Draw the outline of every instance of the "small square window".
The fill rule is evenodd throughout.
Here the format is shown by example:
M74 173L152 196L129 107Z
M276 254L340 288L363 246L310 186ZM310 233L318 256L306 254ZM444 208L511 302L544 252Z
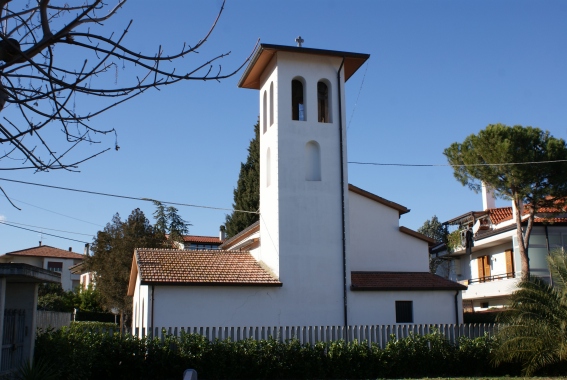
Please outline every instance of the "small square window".
M396 311L396 323L413 323L413 301L395 301Z
M54 262L48 261L47 265L47 269L51 271L60 272L62 272L63 263L61 262Z
M485 308L485 309L489 308L489 302L481 302L480 306L481 308Z

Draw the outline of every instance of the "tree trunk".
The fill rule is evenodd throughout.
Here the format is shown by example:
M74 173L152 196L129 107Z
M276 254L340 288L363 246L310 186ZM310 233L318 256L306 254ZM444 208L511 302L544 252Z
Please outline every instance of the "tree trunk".
M522 212L521 207L521 203L519 197L515 196L513 198L516 224L516 231L519 250L521 262L521 279L524 281L530 279L530 273L529 258L527 250L527 241L529 241L529 233L526 240L524 240L524 234L522 233L521 216Z

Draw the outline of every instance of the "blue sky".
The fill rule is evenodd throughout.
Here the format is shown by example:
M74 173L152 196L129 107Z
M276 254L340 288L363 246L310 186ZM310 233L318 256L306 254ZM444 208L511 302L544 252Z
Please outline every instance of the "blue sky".
M251 52L257 40L270 44L295 45L294 39L301 34L306 47L368 53L372 57L346 84L347 135L349 160L387 164L446 164L443 149L492 123L529 125L548 130L556 137L567 138L567 1L502 1L290 1L228 0L217 28L199 53L180 61L179 70L184 72L214 55L232 52L220 61L224 72L237 67ZM62 172L0 171L0 177L63 187L213 207L230 208L241 161L246 160L247 148L258 114L258 91L237 88L241 73L221 82L186 82L149 92L92 120L91 126L117 128L120 151L112 150L82 165L79 173ZM8 222L26 224L45 232L87 242L118 212L124 219L139 206L153 223L151 203L84 194L0 181L1 186L22 210L13 209L5 199L0 197L0 215ZM349 182L413 210L401 218L400 224L415 230L434 214L442 221L482 207L481 196L460 185L448 167L368 166L349 164ZM185 42L193 44L207 32L222 2L169 0L157 6L148 0L131 1L101 28L104 35L123 29L131 18L135 21L124 43L134 50L153 53L161 43L166 52L173 52ZM179 206L180 215L191 223L190 234L216 236L227 212ZM0 224L0 254L37 245L40 235ZM84 244L44 235L43 244L81 252ZM116 82L129 77L129 66L117 71ZM114 137L102 138L102 146L113 147ZM85 145L79 153L99 148ZM53 128L50 134L55 139L60 130ZM78 106L89 108L89 99Z

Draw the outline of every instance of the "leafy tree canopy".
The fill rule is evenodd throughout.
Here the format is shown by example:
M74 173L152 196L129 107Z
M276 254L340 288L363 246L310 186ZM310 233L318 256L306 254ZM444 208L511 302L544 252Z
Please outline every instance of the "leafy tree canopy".
M255 211L259 210L260 192L260 157L259 134L259 123L257 122L254 127L254 137L250 142L248 149L248 156L245 163L241 163L241 167L236 189L234 191L234 201L233 206L234 210ZM234 211L229 215L227 215L225 225L227 237L233 236L260 219L258 214Z
M427 236L433 239L438 242L446 243L447 239L447 227L442 224L438 219L435 214L431 219L425 221L424 224L416 231Z
M470 135L461 143L454 143L443 151L449 162L453 166L455 178L463 184L478 192L484 182L494 191L496 196L513 200L517 211L515 217L522 264L522 275L529 278L529 263L527 248L536 210L544 207L557 206L557 200L563 200L567 192L567 147L563 139L554 138L548 131L543 131L539 128L516 126L511 127L501 124L489 125L477 134ZM528 206L529 216L527 226L522 230L521 211L523 203Z
M122 221L118 213L114 215L111 222L107 224L103 230L98 232L91 247L92 255L87 260L87 268L95 273L95 281L97 290L101 293L103 304L107 310L115 308L121 311L128 311L131 307L131 300L126 295L134 250L138 248L158 248L163 246L164 240L164 235L156 231L140 209L135 209L126 220Z
M448 240L448 233L447 226L443 225L438 219L435 214L431 219L425 221L423 225L416 231L431 238L440 243L445 243L447 246ZM449 262L443 258L438 257L434 257L430 255L429 262L430 273L436 273L439 266L444 264Z

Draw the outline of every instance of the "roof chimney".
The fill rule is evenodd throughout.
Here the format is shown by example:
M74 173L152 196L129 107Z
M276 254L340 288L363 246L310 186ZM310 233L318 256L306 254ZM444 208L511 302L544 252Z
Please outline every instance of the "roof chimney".
M85 256L89 256L90 246L90 244L89 243L85 243L84 250L84 254Z
M482 181L482 191L483 209L485 212L486 210L495 208L495 202L496 202L493 190L486 184Z
M71 252L72 252L72 247L69 247L68 251Z
M221 225L220 228L219 238L222 242L223 241L226 239L226 229L224 225Z

